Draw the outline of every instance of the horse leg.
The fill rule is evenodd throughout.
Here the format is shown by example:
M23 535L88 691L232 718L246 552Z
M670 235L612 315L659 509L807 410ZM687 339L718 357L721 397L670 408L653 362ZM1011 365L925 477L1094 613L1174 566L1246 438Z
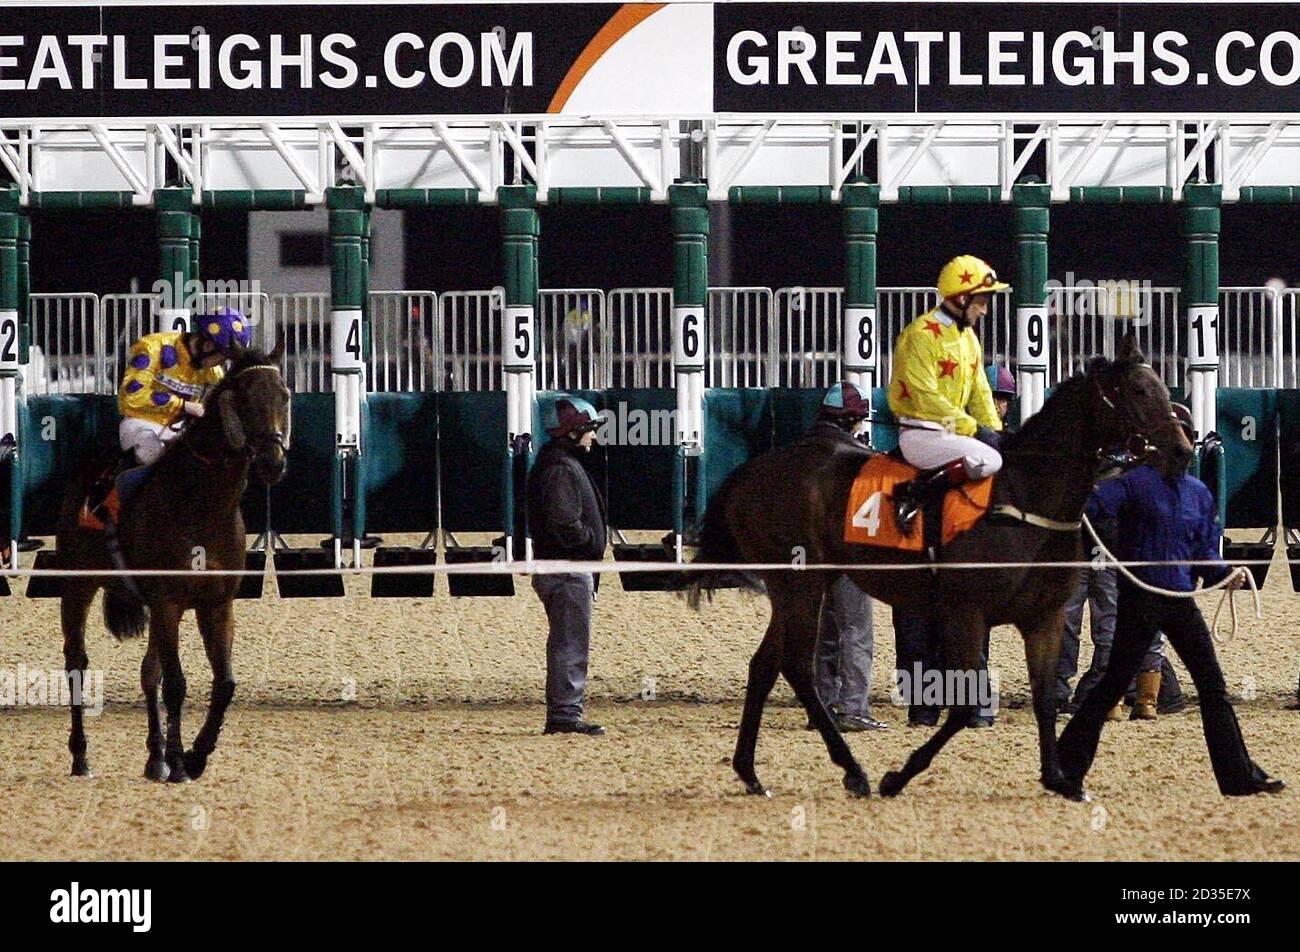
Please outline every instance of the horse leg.
M141 685L145 696L148 721L147 749L149 754L144 772L146 779L157 782L166 781L170 773L165 758L164 737L159 692L162 675L162 670L156 646L151 643L147 649L141 664Z
M852 796L866 797L870 795L870 784L867 776L858 763L834 720L816 692L813 677L813 664L824 586L809 590L804 590L793 602L787 625L781 668L781 672L795 692L810 720L819 731L833 762L845 771L843 784Z
M162 609L151 612L148 652L156 654L157 661L161 669L163 701L167 719L165 737L164 756L168 773L167 780L174 782L187 782L189 778L185 766L181 724L183 704L186 696L186 684L179 658L179 626L182 610L171 604L165 604Z
M233 697L236 685L231 666L231 651L233 639L233 603L226 601L196 610L196 617L213 674L212 691L208 714L191 750L186 753L184 759L186 770L191 779L198 779L205 771L208 757L215 749L227 709Z
M772 596L772 616L764 639L750 661L743 714L732 764L736 773L745 784L747 793L755 795L770 795L757 777L754 766L755 750L765 704L779 672L784 628L784 612L779 601Z
M1073 800L1082 801L1087 799L1080 781L1067 781L1060 768L1057 753L1055 706L1052 691L1057 672L1064 613L1062 608L1044 621L1022 629L1034 711L1040 743L1041 782L1045 788Z
M84 706L88 661L85 645L85 627L89 609L98 585L69 578L65 582L60 607L64 644L65 676L69 684L71 720L68 747L72 760L71 775L92 777L87 757L87 742L84 727Z
M962 609L952 611L944 623L944 684L956 683L956 678L976 679L981 669L981 652L985 625L983 613L977 609ZM911 779L929 767L933 759L952 737L967 726L978 709L977 697L966 696L964 704L957 704L953 698L947 698L949 713L934 735L914 751L900 770L887 772L880 780L881 795L892 797L900 793Z

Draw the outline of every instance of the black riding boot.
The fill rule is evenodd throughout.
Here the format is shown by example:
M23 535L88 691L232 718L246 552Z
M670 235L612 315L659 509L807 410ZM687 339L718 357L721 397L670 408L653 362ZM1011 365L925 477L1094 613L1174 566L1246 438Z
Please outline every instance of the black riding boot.
M918 514L923 510L928 502L943 495L948 489L960 485L969 479L963 461L957 460L938 468L922 471L915 479L897 484L893 488L894 512L897 526L903 535L911 535Z

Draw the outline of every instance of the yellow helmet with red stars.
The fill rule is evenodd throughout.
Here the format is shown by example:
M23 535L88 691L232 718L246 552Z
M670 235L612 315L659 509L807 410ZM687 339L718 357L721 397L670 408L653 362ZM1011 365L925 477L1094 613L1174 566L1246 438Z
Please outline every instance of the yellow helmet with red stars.
M990 293L1010 288L1010 285L998 280L996 272L988 263L972 255L960 255L948 262L941 271L938 278L937 286L940 297L945 300L960 294L975 294Z

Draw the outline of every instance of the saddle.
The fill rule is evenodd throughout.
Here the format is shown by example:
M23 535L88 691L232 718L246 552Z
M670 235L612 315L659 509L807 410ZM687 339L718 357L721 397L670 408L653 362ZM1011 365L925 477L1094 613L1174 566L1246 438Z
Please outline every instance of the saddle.
M950 490L917 516L917 527L909 536L901 533L894 519L893 490L896 485L914 479L920 471L893 454L876 453L863 464L852 485L845 514L844 542L919 552L928 548L935 551L975 526L987 513L992 497L993 477L967 483Z
M110 525L115 526L120 523L122 511L152 474L153 465L136 465L133 454L126 453L105 465L87 493L78 519L80 527L105 533Z

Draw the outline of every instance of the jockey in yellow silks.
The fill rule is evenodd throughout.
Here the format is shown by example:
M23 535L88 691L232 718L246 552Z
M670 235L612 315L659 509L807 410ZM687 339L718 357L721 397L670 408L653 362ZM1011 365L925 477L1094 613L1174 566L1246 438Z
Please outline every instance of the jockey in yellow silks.
M118 430L122 451L133 453L138 464L148 465L157 461L178 431L175 424L186 416L199 417L204 416L203 395L206 389L222 380L224 362L251 344L251 328L245 316L235 309L223 309L200 318L197 333L163 332L147 335L133 345L119 392L119 409L124 417Z
M913 320L900 334L895 345L888 401L900 425L899 445L905 460L923 471L915 480L895 486L895 513L901 530L906 534L927 500L960 483L993 475L1001 468L1002 458L997 448L1002 427L985 372L981 345L974 329L988 310L993 292L1010 288L984 260L962 254L945 265L938 278L939 306Z

